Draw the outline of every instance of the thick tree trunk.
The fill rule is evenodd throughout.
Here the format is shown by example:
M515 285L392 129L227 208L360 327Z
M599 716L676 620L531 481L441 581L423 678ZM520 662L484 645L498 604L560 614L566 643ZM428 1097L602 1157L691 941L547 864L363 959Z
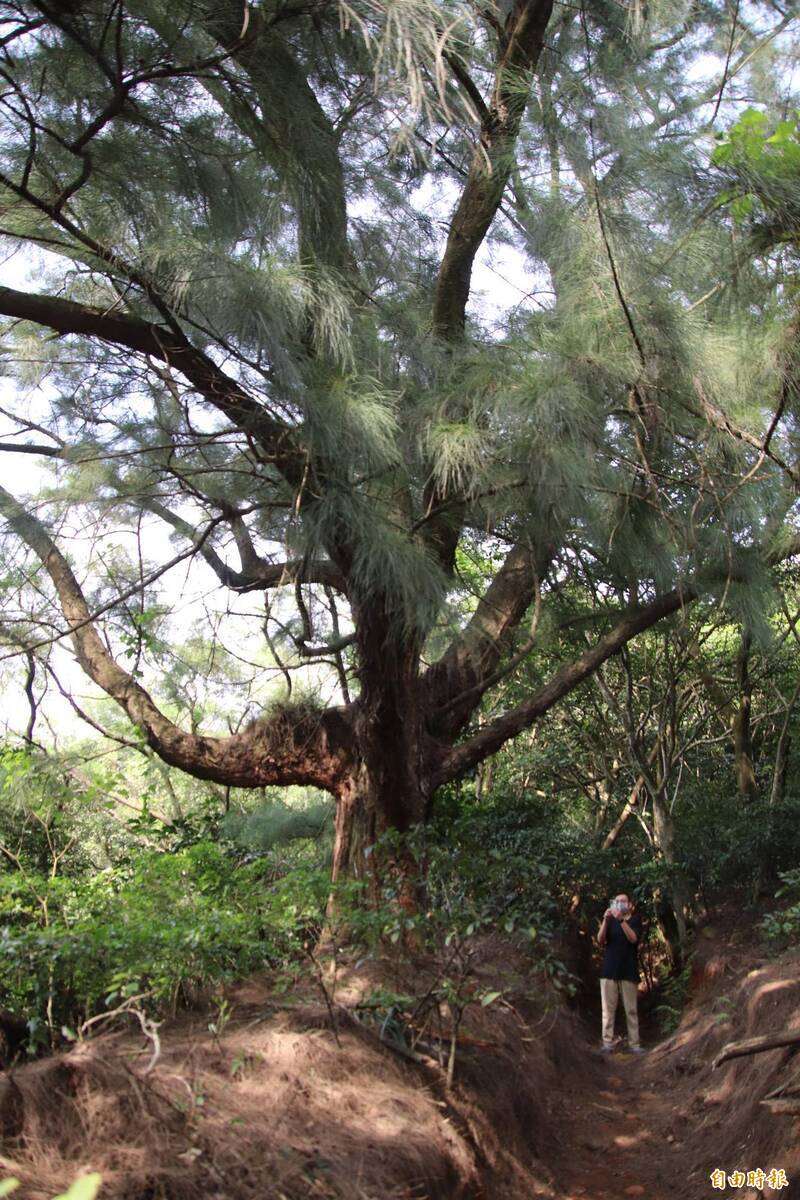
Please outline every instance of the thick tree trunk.
M365 879L369 876L368 866L369 848L374 845L378 823L375 799L371 794L363 767L345 781L337 796L332 876L334 882L348 878Z
M426 820L430 812L431 786L424 723L424 702L420 694L418 667L424 631L397 631L389 607L383 608L374 596L366 603L355 607L359 624L358 645L360 664L361 693L353 708L354 767L339 787L333 869L333 877L374 880L377 893L378 864L368 850L388 829L404 835L415 825ZM401 870L412 871L413 864L398 865Z
M374 849L381 836L390 831L401 834L406 833L416 824L425 820L429 806L421 790L416 796L394 797L390 805L385 804L386 796L363 764L345 783L338 794L332 874L333 882L349 879L359 880L367 884L366 895L370 901L378 901L382 890L382 882L399 875L408 881L408 888L400 889L409 896L403 903L412 908L411 896L418 865L409 851L403 847L398 854L379 855Z

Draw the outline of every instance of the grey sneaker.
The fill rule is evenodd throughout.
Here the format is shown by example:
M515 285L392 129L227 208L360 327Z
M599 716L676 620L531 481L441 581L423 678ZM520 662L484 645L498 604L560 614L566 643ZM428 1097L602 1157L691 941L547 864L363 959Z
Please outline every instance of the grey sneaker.
M611 1044L603 1043L601 1047L601 1053L609 1053L613 1052L614 1046Z
M630 1046L629 1049L631 1053L636 1054L641 1054L645 1053L644 1048L640 1045L635 1046Z

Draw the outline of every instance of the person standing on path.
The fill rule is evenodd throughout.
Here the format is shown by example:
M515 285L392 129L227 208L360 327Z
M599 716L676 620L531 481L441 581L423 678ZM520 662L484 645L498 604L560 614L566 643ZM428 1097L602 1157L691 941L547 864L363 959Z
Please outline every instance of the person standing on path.
M602 1008L602 1051L609 1052L613 1049L615 1019L619 998L621 994L626 1017L629 1048L636 1053L641 1053L637 1011L639 974L638 957L638 946L642 930L641 918L635 913L627 895L621 894L614 898L605 913L597 935L598 944L605 950L600 973L600 981Z

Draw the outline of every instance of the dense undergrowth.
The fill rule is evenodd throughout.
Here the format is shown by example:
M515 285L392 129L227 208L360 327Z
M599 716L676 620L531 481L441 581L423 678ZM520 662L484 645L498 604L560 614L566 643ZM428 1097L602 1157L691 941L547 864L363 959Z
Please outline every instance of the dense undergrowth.
M157 1016L209 997L224 984L267 968L289 981L306 970L315 973L314 949L324 925L327 939L367 956L386 944L440 955L444 965L440 993L459 1005L467 996L472 944L494 926L519 934L558 986L568 985L567 970L552 948L557 909L551 894L551 869L545 861L528 862L523 845L486 844L481 820L465 814L456 823L465 852L456 861L442 827L414 834L403 843L387 837L372 852L386 878L381 904L364 904L368 881L346 881L330 888L329 843L323 822L310 838L305 798L293 808L272 798L254 813L238 813L228 821L199 808L192 818L165 822L145 812L126 821L124 834L103 839L103 810L86 826L85 797L67 793L32 800L40 765L34 757L14 754L5 786L28 798L5 811L5 863L0 875L0 986L5 1017L26 1027L25 1043L30 1054L80 1036L85 1023L134 1000L139 1008ZM399 902L391 863L408 852L419 865L419 878L402 877L421 902L411 909Z
M383 838L373 849L372 867L384 877L381 903L365 903L369 881L345 881L330 893L330 812L315 794L262 798L257 805L227 811L207 801L169 822L144 809L121 822L72 786L53 786L52 765L27 751L10 751L4 757L3 864L0 874L0 991L4 1017L29 1055L81 1037L88 1023L133 1004L154 1018L212 997L233 980L267 969L288 986L301 974L320 975L314 949L323 928L335 950L366 958L392 946L398 958L410 949L441 965L430 1004L446 1005L459 1021L469 1004L490 1004L502 994L503 981L477 984L473 967L476 946L493 930L516 939L533 971L543 971L556 990L574 991L573 963L565 949L578 928L591 930L609 892L625 887L648 919L648 961L668 975L666 948L658 925L656 897L670 884L670 871L631 837L604 851L591 843L574 815L555 814L545 798L529 794L513 797L500 784L492 797L476 801L470 782L442 793L433 824L404 838ZM797 838L797 801L792 796L763 814L757 801L734 812L713 800L688 811L681 832L679 863L699 907L717 890L750 884L776 892L779 904L763 926L767 934L783 940L797 931L797 872L787 871ZM400 1022L419 1005L412 982L400 973L396 992L378 1007ZM663 999L664 1019L674 1024L680 1012L680 975ZM396 877L393 863L416 861L419 875ZM783 885L770 882L783 867Z

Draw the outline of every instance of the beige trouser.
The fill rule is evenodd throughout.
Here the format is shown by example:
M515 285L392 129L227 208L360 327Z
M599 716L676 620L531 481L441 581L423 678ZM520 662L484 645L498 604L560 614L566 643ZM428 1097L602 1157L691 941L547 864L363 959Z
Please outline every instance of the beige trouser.
M639 1047L639 1033L637 1003L638 993L638 985L634 982L626 980L615 980L602 978L600 982L602 1006L602 1038L605 1045L613 1044L615 1018L619 996L621 992L627 1022L628 1042L631 1047Z

